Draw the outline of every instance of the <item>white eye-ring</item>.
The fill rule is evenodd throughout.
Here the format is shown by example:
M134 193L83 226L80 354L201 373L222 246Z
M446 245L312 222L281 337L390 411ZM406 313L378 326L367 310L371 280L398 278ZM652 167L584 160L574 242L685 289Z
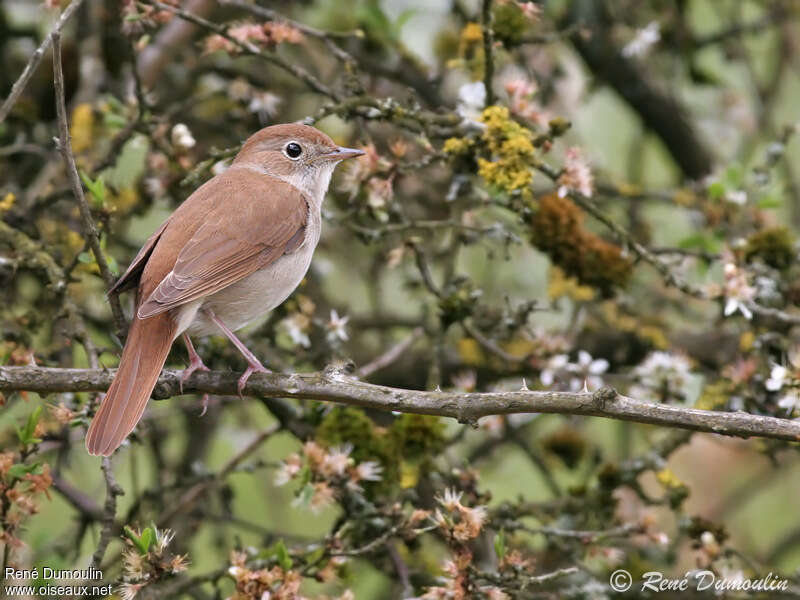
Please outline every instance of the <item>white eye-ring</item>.
M301 145L294 141L290 141L284 148L284 152L287 157L293 160L297 160L302 154L303 150Z

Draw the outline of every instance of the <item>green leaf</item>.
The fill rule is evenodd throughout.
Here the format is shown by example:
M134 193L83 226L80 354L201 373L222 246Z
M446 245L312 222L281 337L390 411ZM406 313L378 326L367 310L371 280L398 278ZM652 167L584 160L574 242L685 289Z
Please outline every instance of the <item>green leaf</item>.
M21 428L17 428L17 434L20 441L23 445L35 444L41 442L41 439L34 437L34 433L42 411L42 406L38 405L29 416L25 426Z
M10 483L18 479L22 479L26 474L41 474L41 464L37 462L38 463L26 464L28 465L19 463L12 465L7 472L7 476L9 483Z
M276 543L274 548L276 557L279 564L285 571L287 571L292 568L293 561L283 540L281 539Z
M297 503L301 506L307 506L309 505L314 493L314 487L309 483L301 488L297 494Z
M121 129L127 124L127 120L122 116L117 114L111 113L104 113L104 124L112 128L116 128Z
M146 528L142 531L141 535L137 535L129 526L125 526L123 531L125 535L134 545L141 555L146 555L154 539L154 533L151 527Z
M716 200L723 198L725 196L726 190L725 186L721 181L717 181L712 183L708 186L708 193L710 198Z
M496 556L498 560L502 560L505 555L506 551L505 537L505 533L502 528L495 536L493 545Z
M719 240L713 236L700 232L682 238L678 243L678 247L684 249L697 249L712 253L718 251L719 247Z
M93 199L96 206L101 207L105 207L106 197L106 189L103 174L99 175L96 180L92 180L85 172L81 171L80 176L84 184L89 191Z
M101 249L106 260L108 266L111 272L115 275L119 275L119 267L117 262L113 256L107 252L107 237L104 233L100 240Z
M146 554L149 550L151 546L155 539L154 530L150 527L144 529L140 538L141 542L141 548L143 549L143 553Z
M724 177L725 181L733 188L740 188L743 184L743 177L744 173L740 164L732 164L726 169Z
M758 207L763 209L776 208L780 207L783 203L781 199L778 195L774 194L767 194L759 199L756 203Z

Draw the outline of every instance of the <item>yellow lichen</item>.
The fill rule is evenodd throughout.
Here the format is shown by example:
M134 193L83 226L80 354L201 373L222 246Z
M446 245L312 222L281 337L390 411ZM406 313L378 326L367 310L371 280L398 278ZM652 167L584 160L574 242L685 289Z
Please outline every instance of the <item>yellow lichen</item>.
M739 340L739 347L741 351L746 352L750 351L752 349L755 342L755 334L750 330L749 330L742 333Z
M73 111L70 132L72 140L72 149L76 154L88 149L92 145L94 120L93 110L90 104L83 103L76 106Z
M478 173L487 183L509 193L516 192L527 189L532 180L531 168L535 160L535 150L530 131L512 119L507 107L491 106L484 109L480 120L487 126L481 138L492 158L478 158Z
M470 366L477 366L482 364L485 362L485 358L481 349L477 341L472 338L461 338L457 344L457 352L463 364Z
M463 28L460 35L460 43L459 50L462 55L464 55L466 49L470 46L478 43L482 43L483 37L483 32L480 24L476 22L469 22Z
M676 488L683 487L683 483L674 473L670 468L666 468L657 472L656 476L659 482L663 486L668 489L671 488Z
M16 197L14 193L8 192L3 198L0 202L0 213L5 212L11 209L15 203Z
M581 285L575 277L567 277L562 269L554 265L550 270L549 274L548 289L548 297L553 300L563 297L567 297L580 302L587 302L593 300L595 296L595 292L592 287L585 285Z
M443 146L443 152L447 154L458 155L466 154L473 145L473 141L467 138L459 137L453 137L446 140Z

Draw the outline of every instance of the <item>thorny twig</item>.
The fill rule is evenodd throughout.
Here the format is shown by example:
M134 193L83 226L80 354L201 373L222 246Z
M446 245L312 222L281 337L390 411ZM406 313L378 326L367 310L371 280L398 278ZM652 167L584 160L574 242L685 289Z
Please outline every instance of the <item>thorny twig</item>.
M101 246L99 235L81 184L72 150L64 94L64 83L61 58L60 32L54 31L52 37L55 92L59 131L58 146L63 158L74 196L78 203L84 230L98 266L101 275L108 290L114 285L115 277L111 272ZM110 295L109 301L119 337L124 337L127 327L126 321L117 295Z

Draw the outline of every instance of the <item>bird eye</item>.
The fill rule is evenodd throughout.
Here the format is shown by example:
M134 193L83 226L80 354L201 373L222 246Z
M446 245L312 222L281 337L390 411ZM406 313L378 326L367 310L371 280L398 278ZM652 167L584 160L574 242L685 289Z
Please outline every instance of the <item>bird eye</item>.
M302 148L298 143L294 142L289 142L286 146L284 150L285 154L292 159L297 159L302 153Z

